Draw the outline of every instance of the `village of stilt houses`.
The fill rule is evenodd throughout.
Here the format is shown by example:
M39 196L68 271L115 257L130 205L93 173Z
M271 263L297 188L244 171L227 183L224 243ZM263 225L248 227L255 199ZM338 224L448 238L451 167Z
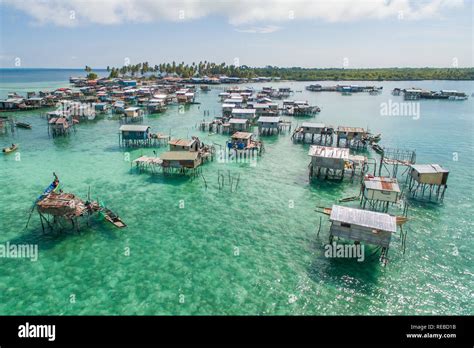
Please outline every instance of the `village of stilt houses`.
M212 177L217 177L218 192L228 190L236 194L243 183L240 176L226 172L225 164L231 162L261 166L260 159L267 156L285 164L285 159L276 151L267 151L267 142L273 143L277 137L284 138L289 152L292 148L307 147L307 165L293 169L306 177L310 186L329 182L349 185L358 194L346 196L342 193L333 196L333 205L321 206L316 202L304 202L314 206L314 219L318 235L325 233L330 244L336 238L347 243L364 244L374 247L383 265L388 261L388 250L395 240L401 251L396 257L404 257L410 222L410 204L414 201L441 204L446 194L449 170L441 163L432 163L429 158L417 159L416 149L394 147L384 141L384 135L357 122L321 122L318 118L326 112L324 103L316 105L300 98L303 90L292 90L285 82L263 77L250 80L221 76L187 79L171 76L154 80L143 78L106 78L88 79L81 77L70 77L70 85L49 91L29 92L24 96L14 93L1 103L0 130L12 145L3 150L5 156L20 151L23 144L28 142L27 133L32 124L15 119L19 111L33 111L42 119L44 135L51 139L75 137L76 132L88 132L87 124L104 120L115 122L117 138L115 150L131 156L123 170L133 175L160 176L162 186L177 176L200 182L207 191ZM27 227L47 232L78 231L89 228L91 219L100 218L120 229L127 227L127 211L112 211L114 202L108 202L108 206L93 197L90 186L86 198L67 190L68 178L54 172L54 181L42 192L31 192L33 206L27 217ZM175 137L173 130L149 125L149 121L166 114L169 108L175 109L176 117L192 112L201 114L201 119L193 124L187 124L187 137ZM311 92L338 92L342 95L363 94L377 96L382 93L382 86L338 85L327 87L311 84L304 89ZM424 96L421 90L395 88L391 94L398 97L402 91L408 101ZM459 92L442 91L435 95L453 99L467 99L466 95ZM213 112L201 105L200 100L204 97L213 102ZM219 163L204 173L201 169L213 162ZM25 132L21 142L16 142L15 135L19 132ZM322 213L329 226L322 230ZM226 137L225 144L213 139ZM31 216L39 216L38 225ZM344 103L351 103L349 97Z

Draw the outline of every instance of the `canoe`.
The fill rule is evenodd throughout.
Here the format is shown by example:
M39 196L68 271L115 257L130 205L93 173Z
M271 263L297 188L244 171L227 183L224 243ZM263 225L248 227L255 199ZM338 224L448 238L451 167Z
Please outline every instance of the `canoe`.
M119 217L114 217L114 218L107 215L106 214L105 219L111 223L116 227L119 228L123 228L127 226Z
M332 208L323 207L319 206L320 207L316 207L320 210L316 210L316 212L321 213L327 215L331 215L332 211Z
M381 134L378 134L371 139L372 141L372 142L376 143L380 141L381 139Z
M18 149L18 145L14 144L16 145L10 146L12 147L3 148L2 152L6 154L10 153Z
M30 124L22 122L17 122L15 123L16 127L27 129L31 129L33 127Z
M381 146L375 143L372 143L371 146L374 151L380 154L382 154L384 151L382 147L379 147Z
M59 182L56 183L54 180L43 192L37 199L35 202L35 204L40 201L51 193L57 191L59 187Z
M347 202L354 201L359 199L359 196L352 196L354 197L350 197L344 198L339 200L339 202Z
M115 227L119 228L123 228L127 226L120 218L120 217L107 208L103 208L103 211L104 217L108 222L112 223Z
M408 218L403 216L396 216L396 225L398 226L402 225L408 221Z

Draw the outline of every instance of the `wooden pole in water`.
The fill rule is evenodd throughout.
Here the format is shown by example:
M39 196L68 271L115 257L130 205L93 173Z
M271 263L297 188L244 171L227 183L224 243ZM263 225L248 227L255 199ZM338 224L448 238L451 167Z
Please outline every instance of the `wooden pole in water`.
M42 225L42 229L43 233L45 232L44 227L43 218L41 213L39 213L40 217L41 225Z

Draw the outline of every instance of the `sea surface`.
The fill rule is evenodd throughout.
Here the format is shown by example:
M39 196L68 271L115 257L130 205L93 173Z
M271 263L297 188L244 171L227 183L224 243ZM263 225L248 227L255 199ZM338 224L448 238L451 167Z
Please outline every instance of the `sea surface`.
M193 178L155 176L131 170L131 160L143 155L160 154L166 148L127 150L119 147L119 120L106 118L80 123L70 137L53 139L48 136L46 120L36 111L10 114L20 121L31 123L34 129L0 135L1 148L16 142L20 147L16 154L0 155L0 244L38 244L39 260L0 258L0 314L5 315L216 315L398 315L473 314L473 181L473 96L465 101L421 100L419 116L382 115L383 104L403 102L403 98L389 94L394 87L419 87L433 90L454 89L473 94L473 81L401 81L396 82L349 82L354 84L383 86L383 93L377 96L361 93L348 96L329 92L319 93L305 91L306 82L282 82L264 84L276 87L291 87L295 92L291 99L308 101L321 107L321 113L313 118L286 118L296 126L304 121L322 122L328 124L367 127L374 133L382 133L381 146L416 149L417 163L439 163L450 171L444 203L409 201L407 245L404 254L398 235L393 238L386 267L381 267L375 247L365 247L365 261L325 258L324 247L328 240L328 218L314 211L320 206L329 207L340 199L359 194L358 182L308 181L309 145L293 144L289 133L263 138L266 152L253 163L220 163L216 161L204 164L202 177ZM103 201L127 223L128 227L120 230L97 218L77 232L43 234L39 217L35 212L25 229L33 202L51 182L53 171L59 176L64 190L86 199L90 188L91 198ZM208 93L199 92L196 100L202 104L188 106L183 112L171 105L166 113L148 117L143 121L156 132L170 133L174 137L198 136L203 142L225 145L226 136L201 132L196 126L209 110L208 120L221 113L217 94L226 86L216 86ZM69 76L84 75L83 70L0 70L0 98L9 93L51 89L67 86ZM219 189L218 174L225 176L224 188ZM365 156L378 158L374 151L366 151ZM344 205L359 207L357 200ZM235 178L232 191L228 177ZM324 80L324 86L337 83ZM252 84L259 89L263 84Z

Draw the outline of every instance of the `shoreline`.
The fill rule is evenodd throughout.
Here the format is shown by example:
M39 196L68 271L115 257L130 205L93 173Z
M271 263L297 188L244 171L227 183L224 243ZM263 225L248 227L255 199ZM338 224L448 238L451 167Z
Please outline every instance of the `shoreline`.
M259 68L242 66L242 67L225 66L219 71L199 71L193 75L182 74L173 67L166 67L166 72L156 67L141 71L126 69L130 67L104 69L100 68L87 70L91 72L98 72L102 78L127 78L141 80L154 80L159 81L171 77L176 80L181 80L187 83L205 83L205 81L196 82L195 80L209 78L208 84L221 84L220 78L224 77L228 79L225 83L276 82L280 81L295 82L307 82L330 81L338 82L347 81L371 81L375 82L390 81L474 81L474 67L430 68L365 68L355 69L333 68L303 68L297 67L293 68L271 67ZM54 72L77 71L77 75L72 77L86 77L87 73L84 69L78 68L0 68L0 75L3 79L8 78L8 73L15 72L33 72L38 71L45 72L49 71ZM139 63L135 67L143 66L148 63Z

